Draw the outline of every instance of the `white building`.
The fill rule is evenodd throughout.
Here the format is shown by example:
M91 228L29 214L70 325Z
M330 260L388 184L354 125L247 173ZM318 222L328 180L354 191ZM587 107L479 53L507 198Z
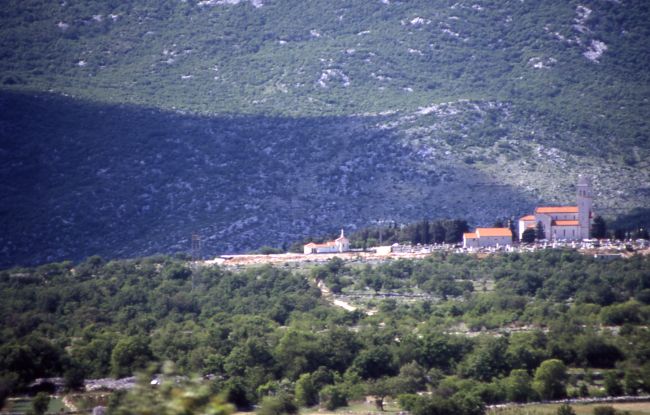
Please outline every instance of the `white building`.
M342 228L340 237L332 241L328 241L323 243L318 244L313 242L304 245L304 254L325 253L335 253L346 252L350 250L349 244L349 240L344 236L344 232Z
M519 239L521 240L525 230L531 228L536 229L538 222L542 224L544 231L545 238L551 240L577 240L588 239L590 230L591 220L593 216L592 207L592 190L590 181L586 178L580 175L577 187L577 206L537 207L533 215L527 215L519 219Z
M512 231L508 228L478 228L473 232L463 234L463 247L467 248L502 247L512 245Z

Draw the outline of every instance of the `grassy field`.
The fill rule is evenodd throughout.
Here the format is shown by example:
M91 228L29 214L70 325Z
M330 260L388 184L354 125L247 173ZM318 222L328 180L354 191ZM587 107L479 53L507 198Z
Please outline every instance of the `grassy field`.
M386 400L384 403L384 411L382 412L378 410L374 403L370 403L363 401L350 402L349 406L339 408L334 411L328 411L317 407L307 408L301 408L300 415L316 415L336 414L340 415L347 414L353 415L385 414L389 415L398 413L402 411L398 406L396 401L392 401Z
M599 406L612 406L618 411L622 412L626 411L631 415L639 415L650 414L650 402L633 402L629 403L620 403L606 404L602 403L596 404L576 404L572 406L577 415L585 415L593 413L593 408ZM550 415L556 413L559 404L541 404L537 405L532 405L524 407L516 407L492 409L487 412L490 415Z
M486 411L486 415L555 415L559 404L540 404L521 407L515 407L492 409ZM349 406L343 407L333 411L318 410L318 408L303 408L299 414L304 415L344 414L355 415L382 414L378 411L374 404L363 402L352 402ZM615 403L611 404L616 410L622 412L626 412L632 415L643 415L650 414L650 402L635 402L631 403ZM610 404L599 403L601 404L576 404L572 406L577 415L592 415L594 407L601 406L606 406ZM396 402L386 402L384 414L395 414L401 411Z
M9 400L2 409L8 412L17 412L26 413L32 409L32 398L21 398L17 399ZM58 413L66 409L61 399L57 398L51 398L49 404L48 408L47 413Z

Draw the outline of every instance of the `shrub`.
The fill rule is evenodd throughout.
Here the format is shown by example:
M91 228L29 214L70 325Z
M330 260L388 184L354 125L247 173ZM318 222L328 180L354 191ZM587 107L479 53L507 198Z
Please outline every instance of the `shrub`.
M616 415L617 411L611 406L597 406L593 408L593 414L596 415Z
M268 396L263 398L258 414L261 415L272 415L295 414L299 411L292 397L283 393L276 396Z
M340 407L347 406L347 397L340 386L341 385L329 385L324 387L321 391L319 395L320 401L321 406L323 406L328 410L334 410Z

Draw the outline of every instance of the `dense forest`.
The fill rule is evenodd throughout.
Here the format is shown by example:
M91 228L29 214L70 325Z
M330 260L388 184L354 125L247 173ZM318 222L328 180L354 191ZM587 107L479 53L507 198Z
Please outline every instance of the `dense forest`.
M175 374L211 376L198 384L207 396L220 396L221 404L245 408L261 403L264 410L290 412L301 406L318 405L331 409L367 395L375 395L380 408L386 395L398 398L401 406L415 414L438 413L481 414L487 404L582 396L633 394L650 391L650 336L645 326L650 315L650 257L638 256L606 262L573 252L553 250L529 254L494 255L481 259L470 255L436 254L422 260L401 260L372 264L334 260L324 264L234 269L218 267L192 268L181 258L156 257L108 262L97 256L80 263L55 263L32 268L17 268L0 271L0 397L23 390L35 377L64 376L68 388L78 388L85 378L128 376L139 371L162 372L165 362L172 362ZM350 312L331 306L314 283L319 280L343 293L351 287L377 292L426 292L431 298L424 301L403 301L398 297L376 300L376 313ZM109 410L122 414L135 397L122 393L114 395ZM425 389L433 393L426 398L414 394Z

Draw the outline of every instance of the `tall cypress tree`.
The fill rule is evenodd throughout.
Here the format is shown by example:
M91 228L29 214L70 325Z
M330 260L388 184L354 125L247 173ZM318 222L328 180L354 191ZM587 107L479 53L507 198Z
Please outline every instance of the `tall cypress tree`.
M606 223L604 219L600 216L596 216L592 224L590 232L592 238L601 239L606 237L607 231Z
M546 237L543 224L542 225L541 221L538 221L535 232L535 238L538 240L542 240L546 238Z
M429 229L429 224L428 220L424 219L422 223L422 243L425 244L429 244L433 241L431 241L431 237Z

